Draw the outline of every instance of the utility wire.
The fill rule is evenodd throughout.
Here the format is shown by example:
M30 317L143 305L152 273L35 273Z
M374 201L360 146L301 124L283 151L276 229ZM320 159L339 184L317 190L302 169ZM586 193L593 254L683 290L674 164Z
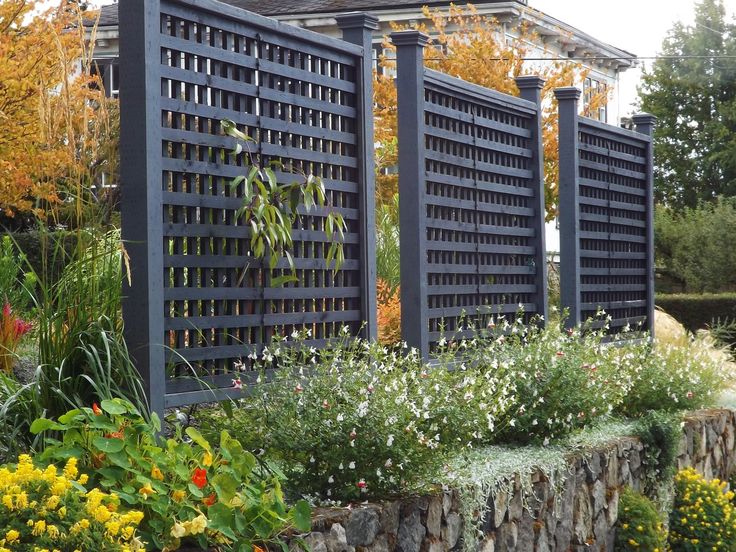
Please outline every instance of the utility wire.
M525 61L544 61L548 62L571 61L638 61L661 60L677 60L700 59L716 60L723 59L736 59L736 55L675 55L669 56L665 55L663 56L601 56L579 57L534 57L512 58L496 57L480 58L476 57L470 58L475 60L496 61L514 61L518 60ZM451 59L452 55L444 58L423 58L427 61L444 61Z

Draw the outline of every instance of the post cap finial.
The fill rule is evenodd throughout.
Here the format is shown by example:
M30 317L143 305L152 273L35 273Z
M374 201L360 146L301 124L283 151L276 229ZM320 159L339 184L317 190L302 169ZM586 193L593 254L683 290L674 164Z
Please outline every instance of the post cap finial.
M581 96L581 90L575 87L564 87L562 88L558 88L554 90L555 97L559 100L579 100Z
M544 79L536 75L526 75L524 76L520 76L515 79L517 86L520 90L527 89L543 89L546 82Z
M340 29L344 29L363 28L371 30L377 30L379 27L379 19L375 16L371 14L363 12L351 12L336 16L336 21Z
M390 38L393 44L397 46L411 46L413 45L423 47L427 45L430 41L430 37L426 34L416 30L405 30L401 31L397 31L390 34Z
M653 125L657 122L657 117L651 114L647 113L641 113L633 115L632 120L634 124L638 126L643 125Z

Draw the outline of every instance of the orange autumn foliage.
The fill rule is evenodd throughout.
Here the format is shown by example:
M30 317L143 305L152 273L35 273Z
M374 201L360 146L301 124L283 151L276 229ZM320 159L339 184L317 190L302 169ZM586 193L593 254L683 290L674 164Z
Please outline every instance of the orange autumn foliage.
M41 10L48 3L35 0L0 0L0 121L4 130L0 135L0 214L11 217L18 213L32 212L57 223L59 205L80 209L76 202L87 200L81 190L89 190L104 170L108 175L116 172L117 127L114 101L106 99L100 81L92 73L92 53L86 42L82 18L89 17L75 1L63 0L51 9Z
M383 280L379 278L377 282L378 324L378 335L380 344L391 346L400 343L401 339L401 312L400 287L392 288Z
M557 212L558 152L558 127L557 104L553 93L554 89L582 82L590 71L581 65L568 61L551 61L532 68L523 58L533 57L534 44L541 43L527 25L517 28L518 36L509 38L502 24L494 18L480 15L470 3L465 8L452 5L445 11L423 8L423 13L429 24L412 27L432 36L433 42L425 48L425 65L430 68L503 93L518 96L519 92L514 79L523 74L536 74L547 81L543 90L543 142L545 158L545 184L547 219L553 219ZM398 190L398 175L386 173L385 169L397 166L397 142L396 91L394 83L395 59L384 55L380 62L385 71L375 76L375 102L376 156L378 201L389 201ZM607 94L602 92L591 97L588 109L592 111L606 104ZM387 37L384 41L384 49L395 50ZM408 28L394 25L395 31Z

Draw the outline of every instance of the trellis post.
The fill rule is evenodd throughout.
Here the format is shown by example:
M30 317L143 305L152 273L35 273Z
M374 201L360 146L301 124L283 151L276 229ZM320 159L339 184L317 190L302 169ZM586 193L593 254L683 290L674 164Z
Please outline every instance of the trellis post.
M548 315L547 258L546 254L545 225L546 212L545 201L545 190L544 159L542 135L542 91L546 80L536 76L524 76L516 78L516 83L520 91L521 98L537 105L537 114L533 121L530 129L532 133L531 142L532 157L530 165L533 174L532 181L537 184L533 206L536 212L534 219L536 223L533 244L536 250L536 283L538 291L536 302L545 323Z
M396 47L397 65L399 169L400 210L401 300L402 337L409 347L416 348L425 359L429 356L429 324L428 305L425 299L427 295L426 222L425 200L426 186L424 98L424 47L430 42L427 35L415 30L392 32L390 39Z
M379 28L378 17L365 13L349 13L337 17L337 23L341 30L345 41L361 46L363 50L363 57L360 69L361 75L358 88L359 94L357 105L359 124L362 128L358 146L360 163L359 170L361 174L359 180L362 184L360 195L361 231L364 237L361 265L362 310L364 314L365 321L364 338L371 340L377 339L376 254L375 199L374 133L373 112L373 77L372 56L373 32Z
M162 145L160 95L150 92L160 90L159 63L146 63L152 52L160 52L160 0L120 0L120 21L121 127L120 147L121 153L122 233L132 273L129 286L126 278L123 289L123 313L127 345L144 382L150 409L162 418L165 404L165 367L163 293L163 255L164 251L161 174L161 151Z
M647 323L650 336L654 337L655 278L654 257L654 224L653 169L653 144L652 139L657 118L653 115L646 113L642 113L632 116L636 131L649 137L650 141L647 146L646 201L647 214L646 218L647 230L647 244L646 248L647 260Z
M555 89L555 95L559 104L559 197L558 201L560 224L560 274L561 304L569 310L565 323L566 327L573 328L581 323L580 285L581 281L579 246L580 219L579 214L579 127L578 103L581 96L581 91L573 87Z

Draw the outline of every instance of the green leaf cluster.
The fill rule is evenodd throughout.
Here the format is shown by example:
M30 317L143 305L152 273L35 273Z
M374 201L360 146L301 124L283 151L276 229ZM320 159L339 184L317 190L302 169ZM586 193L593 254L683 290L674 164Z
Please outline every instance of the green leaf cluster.
M238 176L230 182L231 192L242 198L242 204L236 213L237 217L243 220L250 233L250 244L253 257L259 260L266 259L271 272L277 268L281 259L286 258L291 273L285 273L271 279L270 284L275 287L297 280L295 263L291 252L293 248L293 230L302 214L309 214L317 208L324 208L329 205L324 180L312 174L304 175L303 182L280 183L277 171L288 172L289 168L277 161L270 162L268 166L261 166L251 154L248 173ZM324 216L322 229L329 244L325 257L326 267L333 267L335 274L345 261L343 243L347 226L342 214L334 210L328 210ZM226 134L238 140L234 153L239 156L245 150L243 145L255 141L239 129L232 121L224 120L221 124Z
M151 549L175 550L187 542L205 549L216 544L220 549L252 552L253 545L279 541L277 536L291 526L306 532L310 527L310 513L308 504L301 502L291 509L285 503L281 486L283 475L272 466L260 462L225 431L221 433L216 448L194 428L187 428L185 436L180 430L171 438L161 442L156 436L160 430L160 422L154 413L149 424L131 404L119 399L101 401L100 407L75 409L55 420L38 419L31 428L34 433L53 432L60 435L60 439L47 439L51 443L42 456L45 461L61 462L71 457L80 458L80 468L88 474L92 483L119 497L122 504L145 514L139 533Z

